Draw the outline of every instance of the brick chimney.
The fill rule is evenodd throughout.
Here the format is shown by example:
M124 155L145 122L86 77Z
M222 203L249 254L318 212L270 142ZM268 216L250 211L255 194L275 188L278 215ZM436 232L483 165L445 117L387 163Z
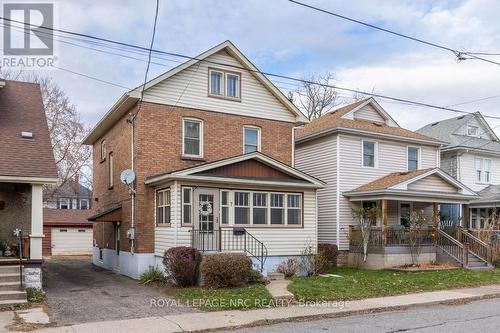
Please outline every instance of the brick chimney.
M74 177L74 191L77 195L79 191L79 176L77 173Z

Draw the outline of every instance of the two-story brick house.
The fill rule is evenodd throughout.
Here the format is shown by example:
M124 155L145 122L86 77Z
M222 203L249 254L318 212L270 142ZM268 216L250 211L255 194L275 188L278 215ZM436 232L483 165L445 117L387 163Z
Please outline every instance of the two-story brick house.
M343 254L347 255L349 250L354 250L357 232L352 228L358 224L352 213L352 208L377 206L380 210L380 216L373 232L371 246L375 252L366 264L367 267L382 268L411 262L407 247L403 246L406 239L405 230L408 214L413 211L423 212L431 225L438 223L439 205L443 203L467 203L477 196L473 191L440 169L440 155L439 150L442 142L400 127L392 117L372 97L345 106L312 121L302 128L296 130L295 138L296 144L295 164L297 168L326 182L328 186L318 191L318 243L336 243ZM436 259L435 249L429 246L420 260L431 261Z
M464 220L462 225L475 229L484 226L484 219L490 216L495 209L500 216L500 140L483 116L478 112L431 123L416 131L445 142L444 146L441 150L441 158L442 168L451 175L478 193L480 198L471 202L469 218ZM453 218L463 220L462 211L458 205L447 205L442 208L445 213Z
M321 181L293 168L293 128L308 121L293 104L228 40L147 83L144 88L143 100L139 107L142 86L125 94L98 123L83 143L93 146L94 208L98 213L89 219L94 222L94 264L119 271L123 274L136 278L150 266L160 266L164 250L176 246L194 246L203 251L246 251L256 263L269 272L284 258L300 255L306 246L316 247L316 189L324 185ZM131 168L135 173L135 183L130 187L120 182L120 172Z

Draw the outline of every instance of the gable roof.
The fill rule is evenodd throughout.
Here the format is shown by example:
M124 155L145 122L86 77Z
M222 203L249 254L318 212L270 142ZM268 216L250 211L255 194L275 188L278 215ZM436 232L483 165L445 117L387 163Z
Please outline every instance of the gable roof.
M346 196L357 194L387 190L392 191L408 191L408 185L412 184L424 178L434 175L439 177L446 182L455 187L459 190L461 194L466 196L477 197L477 194L466 186L439 168L429 168L427 169L422 169L413 171L401 172L395 172L363 185L350 191L344 192Z
M227 40L181 64L151 80L145 84L144 91L184 70L202 61L206 61L207 58L216 53L224 50L239 62L243 68L247 69L268 91L294 115L297 123L303 124L310 122L300 111L265 75L261 73L257 67L231 42ZM140 99L143 84L124 94L119 100L92 130L83 141L84 144L92 145L99 137L101 137L110 126L125 114L126 111ZM228 64L222 64L225 66L232 66Z
M52 149L40 87L38 84L7 80L0 90L0 143L0 181L19 181L49 183L56 183L58 175ZM32 139L22 138L21 132L30 132L34 135Z
M262 184L286 186L291 186L314 188L321 188L326 184L322 181L299 170L289 166L270 157L259 152L254 152L217 161L205 163L192 167L176 171L147 177L145 181L145 185L152 185L171 180L195 180L216 181L222 183L226 182L233 183L243 183L252 182ZM215 170L220 169L226 166L234 165L248 160L254 160L278 171L283 174L290 176L290 179L282 178L271 179L267 178L252 178L229 175L220 175L210 174L209 170Z
M79 181L77 182L73 179L69 179L59 185L54 189L49 187L45 188L43 195L45 200L51 199L53 200L59 198L86 198L84 197L91 198L92 196L92 190L81 184Z
M500 153L500 141L495 133L484 118L479 112L469 114L460 116L440 121L431 123L417 130L418 133L432 137L447 143L446 149L465 148L478 149ZM489 140L481 138L468 136L457 133L457 131L468 123L475 118L483 127L482 132L486 132L492 136L495 140Z
M476 200L472 201L471 204L488 203L496 203L496 206L500 206L500 185L490 185L479 192L478 191L478 195L481 197Z
M69 225L67 226L75 225L86 225L92 228L92 223L88 222L87 218L91 216L94 212L91 210L64 209L63 209L55 209L43 208L43 225Z
M441 142L435 139L400 127L374 99L371 97L366 99L347 105L313 120L302 128L297 129L295 134L296 142L300 142L305 141L341 130L346 131L360 132L370 134L376 134L380 136L386 135L390 137L395 137L408 140L420 141L439 146ZM386 124L376 123L364 120L349 119L348 116L366 105L370 105L378 111L383 110L381 113L392 125L392 127Z

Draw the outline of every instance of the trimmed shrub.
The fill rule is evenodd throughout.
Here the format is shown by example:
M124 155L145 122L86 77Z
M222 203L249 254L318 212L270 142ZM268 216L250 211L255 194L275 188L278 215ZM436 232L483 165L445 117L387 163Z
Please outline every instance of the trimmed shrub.
M193 286L197 284L199 270L199 266L201 259L201 255L197 249L190 247L174 247L165 251L163 262L166 274L168 279L177 286L184 287Z
M266 281L262 274L259 270L252 269L249 271L248 278L248 282L251 284L265 284L266 282Z
M318 244L318 253L319 253L323 256L327 263L328 267L328 268L335 267L337 266L338 248L336 244L326 243L321 243L323 244Z
M162 271L157 268L158 267L150 266L148 270L142 273L140 277L140 280L142 284L149 284L156 283L161 284L167 281Z
M285 260L279 264L277 268L277 272L284 274L285 278L290 278L296 276L299 271L300 268L298 260L289 258L290 259Z
M251 261L246 254L234 253L218 253L205 256L201 264L201 272L203 277L204 285L210 288L214 288L235 287L244 285L247 281L249 274L252 269L252 265Z

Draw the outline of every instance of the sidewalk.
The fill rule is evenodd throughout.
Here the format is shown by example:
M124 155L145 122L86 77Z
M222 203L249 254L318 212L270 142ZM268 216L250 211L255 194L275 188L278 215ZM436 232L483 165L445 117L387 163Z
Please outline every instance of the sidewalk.
M120 333L135 332L152 333L159 332L163 333L208 330L255 325L261 323L281 322L307 318L322 317L331 317L365 313L376 311L387 311L415 306L462 300L474 300L486 297L500 297L500 285L491 285L489 286L422 293L387 297L374 298L347 302L344 308L333 306L301 306L297 305L286 307L280 307L242 311L228 311L197 313L192 313L116 321L100 322L81 324L72 326L49 328L35 331L38 332L77 333L92 332Z

